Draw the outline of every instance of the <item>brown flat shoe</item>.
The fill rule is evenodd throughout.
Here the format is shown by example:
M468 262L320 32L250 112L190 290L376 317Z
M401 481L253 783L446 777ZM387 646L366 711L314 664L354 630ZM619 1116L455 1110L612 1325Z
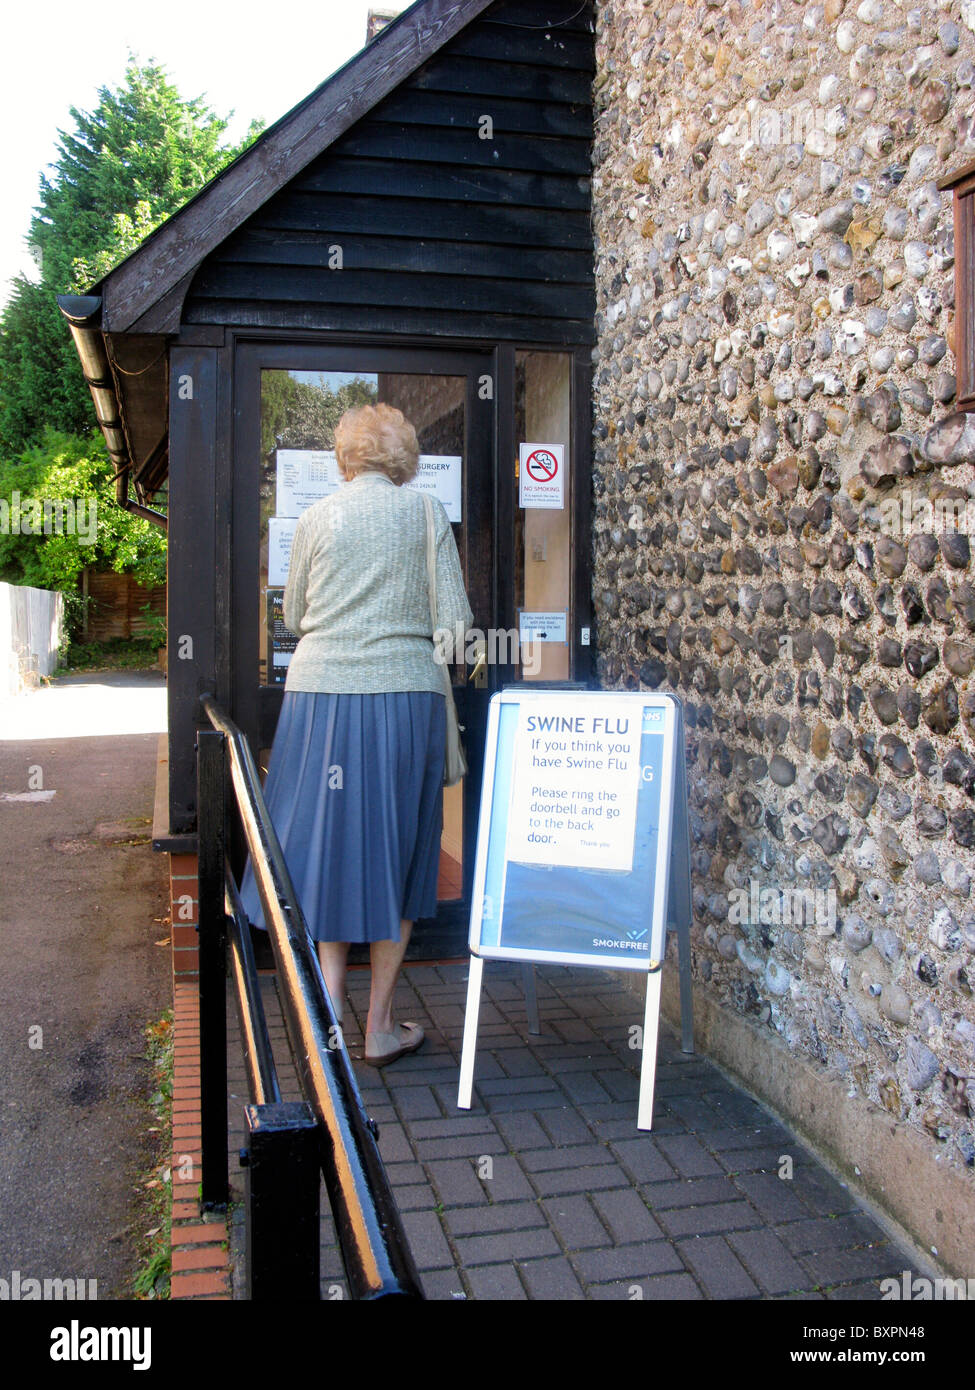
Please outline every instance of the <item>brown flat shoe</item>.
M425 1040L425 1033L417 1023L405 1022L398 1025L398 1032L387 1033L371 1032L366 1033L364 1061L370 1066L381 1067L418 1050Z

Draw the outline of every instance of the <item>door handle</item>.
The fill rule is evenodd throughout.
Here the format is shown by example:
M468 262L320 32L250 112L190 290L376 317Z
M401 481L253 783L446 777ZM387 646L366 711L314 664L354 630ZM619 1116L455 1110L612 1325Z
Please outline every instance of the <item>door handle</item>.
M486 642L479 640L474 645L475 663L468 680L478 688L487 688L487 661Z

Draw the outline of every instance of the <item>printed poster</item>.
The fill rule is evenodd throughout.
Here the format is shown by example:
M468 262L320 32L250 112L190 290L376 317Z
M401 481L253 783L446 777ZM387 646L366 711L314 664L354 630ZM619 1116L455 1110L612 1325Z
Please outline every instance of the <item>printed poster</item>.
M509 862L630 872L633 866L637 803L641 781L642 712L637 708L624 709L593 696L591 700L553 696L551 701L537 701L521 706L515 740L506 854Z
M281 518L296 518L311 505L339 490L343 483L333 450L310 450L278 449L276 463L276 517ZM419 455L417 476L404 487L437 497L442 504L451 523L458 524L462 518L462 456Z

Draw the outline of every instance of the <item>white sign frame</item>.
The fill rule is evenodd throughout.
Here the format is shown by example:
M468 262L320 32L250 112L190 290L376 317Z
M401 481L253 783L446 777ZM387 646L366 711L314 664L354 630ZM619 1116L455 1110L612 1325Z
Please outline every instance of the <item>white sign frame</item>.
M564 952L486 945L481 941L483 905L494 791L494 776L497 754L500 708L504 705L567 698L565 693L542 689L503 691L493 696L490 703L482 782L480 817L475 859L469 942L472 952L486 959L520 960L647 971L644 960ZM656 891L651 920L648 960L654 958L654 951L662 952L666 929L667 891L669 876L670 823L673 807L674 739L676 717L676 698L653 692L588 692L584 695L589 698L596 694L637 705L640 709L659 704L669 712L664 727L664 761L661 773L662 785L660 823L668 832L659 834L655 870L655 886L663 885L663 892Z
M639 959L536 948L504 946L502 915L497 945L482 941L484 898L491 833L501 708L507 704L548 703L568 693L541 689L501 691L491 699L482 782L480 819L475 859L470 932L471 957L457 1105L470 1110L481 991L485 960L498 959L527 962L537 962L643 971L647 976L637 1127L643 1131L652 1129L653 1097L660 1010L661 977L671 892L671 864L675 810L686 816L683 752L677 757L677 739L683 739L683 722L678 698L662 692L580 692L580 698L591 701L598 696L640 711L657 706L665 711L650 931L648 956ZM689 1005L690 919L676 922L681 951L681 990L684 1051L691 1051ZM689 858L680 874L688 878L686 894L689 890ZM689 1016L684 1018L685 985ZM682 855L689 855L685 834ZM689 913L689 899L683 910Z

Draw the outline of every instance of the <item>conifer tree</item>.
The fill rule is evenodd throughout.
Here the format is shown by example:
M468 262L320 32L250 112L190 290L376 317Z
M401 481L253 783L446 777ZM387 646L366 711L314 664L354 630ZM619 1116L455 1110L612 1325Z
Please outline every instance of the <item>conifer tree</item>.
M238 147L221 144L231 117L218 117L201 97L185 100L157 63L141 65L131 56L123 85L116 89L101 87L93 113L70 109L75 129L59 132L58 156L49 173L41 176L40 198L26 241L40 269L39 284L18 276L0 324L0 455L17 454L43 437L46 428L88 436L96 429L90 398L70 336L56 303L58 293L84 293L244 149L261 129L256 121Z

